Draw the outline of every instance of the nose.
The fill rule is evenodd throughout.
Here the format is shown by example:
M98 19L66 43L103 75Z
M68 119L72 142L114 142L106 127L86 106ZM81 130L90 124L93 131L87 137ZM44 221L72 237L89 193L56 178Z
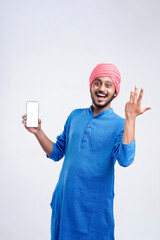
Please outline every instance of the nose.
M105 89L105 84L102 83L99 87L99 91L100 90L103 92L105 92L106 88Z

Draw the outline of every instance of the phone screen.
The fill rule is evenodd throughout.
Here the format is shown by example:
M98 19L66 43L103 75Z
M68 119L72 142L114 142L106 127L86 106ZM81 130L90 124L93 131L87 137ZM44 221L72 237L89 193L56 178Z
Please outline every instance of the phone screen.
M39 102L37 101L27 101L26 106L27 121L26 126L29 127L38 127L39 110Z

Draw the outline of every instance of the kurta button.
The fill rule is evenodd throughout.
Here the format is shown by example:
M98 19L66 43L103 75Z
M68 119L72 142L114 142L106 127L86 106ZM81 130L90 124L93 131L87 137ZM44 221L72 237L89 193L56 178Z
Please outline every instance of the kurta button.
M87 126L90 127L90 125Z
M85 137L87 137L86 134Z
M94 119L94 117L91 118Z

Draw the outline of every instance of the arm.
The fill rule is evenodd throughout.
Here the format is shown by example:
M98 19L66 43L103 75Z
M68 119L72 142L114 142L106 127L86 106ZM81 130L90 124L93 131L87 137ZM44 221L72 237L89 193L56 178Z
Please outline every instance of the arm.
M126 167L130 165L134 160L135 152L135 126L136 116L137 116L143 113L149 109L152 109L149 107L147 107L142 110L141 107L141 102L143 95L143 89L141 89L138 99L137 100L138 89L136 86L133 94L132 90L130 96L130 101L126 104L125 111L125 115L126 115L125 119L124 132L122 129L121 131L118 135L116 139L113 151L113 155L115 159L117 159L119 164L124 167Z
M45 152L45 153L49 155L51 154L53 149L53 145L52 141L48 138L42 130L41 127L41 121L39 118L38 123L38 127L26 127L26 122L27 116L25 113L22 117L23 121L22 122L27 130L35 135L35 136L39 142L42 148Z
M38 127L32 128L34 127L26 127L26 120L27 116L26 114L22 117L23 119L22 123L23 123L25 127L29 132L33 133L39 142L42 148L45 152L47 155L47 157L53 159L54 161L58 161L63 158L64 154L65 154L66 144L66 135L68 127L70 123L72 112L68 117L64 126L64 130L63 131L58 137L57 135L57 139L56 143L52 142L45 134L42 130L41 127L41 121L39 118L38 123Z
M53 147L53 143L45 134L42 130L42 129L34 135L36 136L36 137L42 148L47 155L50 155L52 153Z
M132 141L132 142L128 144L124 144L122 139L124 131L124 127L119 133L116 138L113 150L113 156L115 161L117 160L120 166L127 167L134 161L135 154L135 150L136 146L135 145L135 141Z
M141 114L142 114L146 111L152 108L148 107L141 109L141 103L143 95L144 90L142 88L141 90L138 98L137 100L138 90L137 86L135 86L134 94L132 90L130 94L130 101L126 103L125 110L125 124L123 138L123 142L124 144L128 144L134 141L135 139L135 127L136 117Z

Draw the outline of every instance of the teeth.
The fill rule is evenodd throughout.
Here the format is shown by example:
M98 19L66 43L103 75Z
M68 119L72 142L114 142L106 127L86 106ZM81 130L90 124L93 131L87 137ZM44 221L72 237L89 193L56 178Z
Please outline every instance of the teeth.
M97 96L105 97L105 95L98 94Z

